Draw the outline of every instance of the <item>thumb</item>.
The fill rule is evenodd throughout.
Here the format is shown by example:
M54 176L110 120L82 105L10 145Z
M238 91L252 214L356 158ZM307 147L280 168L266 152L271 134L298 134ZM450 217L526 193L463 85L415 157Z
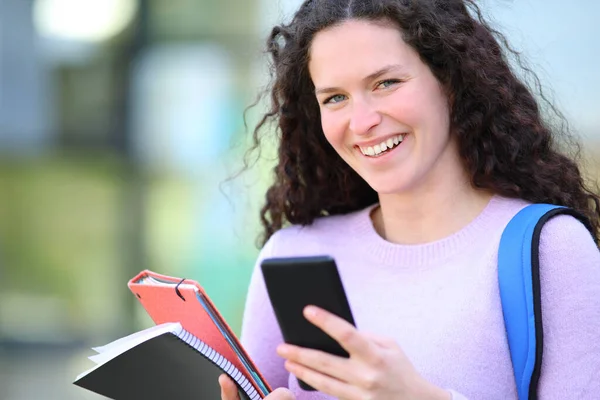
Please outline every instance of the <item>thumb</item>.
M265 400L295 400L296 398L292 392L288 389L284 388L277 388L266 397Z
M240 400L237 387L235 383L225 374L220 374L218 381L221 388L221 400Z

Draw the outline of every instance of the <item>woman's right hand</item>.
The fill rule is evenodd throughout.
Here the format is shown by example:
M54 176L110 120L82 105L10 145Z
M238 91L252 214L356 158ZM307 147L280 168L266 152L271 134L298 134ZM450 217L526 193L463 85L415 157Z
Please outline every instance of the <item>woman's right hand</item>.
M221 389L221 400L240 400L237 386L231 378L225 374L221 374L219 378L219 382ZM287 389L282 388L278 388L265 397L265 400L295 400L295 397L292 392Z

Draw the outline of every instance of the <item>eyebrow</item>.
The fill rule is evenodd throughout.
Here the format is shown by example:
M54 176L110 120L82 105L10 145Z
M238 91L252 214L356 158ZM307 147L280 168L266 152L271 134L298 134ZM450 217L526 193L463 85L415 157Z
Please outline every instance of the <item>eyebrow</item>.
M399 64L392 64L384 67L370 74L362 79L363 82L366 82L374 80L387 73L398 70L402 69L402 66ZM341 88L337 87L326 87L324 88L317 88L315 91L316 94L322 94L335 93L341 91Z

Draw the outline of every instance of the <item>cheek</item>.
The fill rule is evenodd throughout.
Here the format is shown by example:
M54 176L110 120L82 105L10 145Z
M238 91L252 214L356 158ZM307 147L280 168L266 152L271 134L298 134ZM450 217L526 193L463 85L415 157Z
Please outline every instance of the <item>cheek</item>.
M449 119L449 110L448 99L437 82L435 81L430 83L429 87L423 91L422 96L420 100L423 105L427 104L427 107L423 108L425 116L430 122L433 125L438 129L443 130L445 135Z
M448 130L449 118L449 109L444 96L439 91L432 88L427 88L427 90L416 90L409 92L405 92L393 100L393 110L390 112L395 118L413 129L416 129L422 132L427 132L427 135L446 135Z
M410 126L415 127L420 125L428 119L429 110L432 106L427 97L422 90L411 90L409 91L398 92L396 96L393 96L389 104L391 108L390 113L396 117L400 121Z
M344 135L345 130L344 127L344 123L340 115L335 115L339 113L333 113L325 111L321 115L321 123L322 129L327 140L335 149L343 145Z

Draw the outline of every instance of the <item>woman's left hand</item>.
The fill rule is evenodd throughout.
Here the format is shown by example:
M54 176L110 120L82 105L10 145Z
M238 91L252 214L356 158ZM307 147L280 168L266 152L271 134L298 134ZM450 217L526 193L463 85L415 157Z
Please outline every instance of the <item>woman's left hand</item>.
M309 306L304 311L305 318L336 340L349 354L349 358L340 357L316 350L283 344L278 347L278 354L286 359L285 367L290 373L323 393L345 400L377 400L381 399L424 400L448 400L452 398L449 392L433 385L420 376L406 356L394 340L360 332L348 322L320 308Z

